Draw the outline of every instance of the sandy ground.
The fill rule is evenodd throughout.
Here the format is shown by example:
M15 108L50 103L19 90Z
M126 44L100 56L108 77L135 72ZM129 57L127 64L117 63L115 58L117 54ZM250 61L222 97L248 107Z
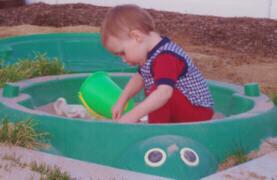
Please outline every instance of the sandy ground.
M80 32L99 32L100 28L98 27L86 26L82 25L71 27L73 26L63 27L54 27L46 26L44 27L32 25L20 25L11 27L7 26L0 26L0 38L4 38L16 36L25 35L39 34L52 33L61 33Z

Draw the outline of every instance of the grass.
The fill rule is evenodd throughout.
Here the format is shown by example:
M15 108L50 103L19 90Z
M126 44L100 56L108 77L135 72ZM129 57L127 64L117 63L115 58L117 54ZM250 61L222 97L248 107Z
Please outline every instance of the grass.
M277 90L276 92L272 92L270 95L270 97L271 97L273 102L276 107L277 105Z
M5 66L4 59L0 63L0 88L3 88L6 82L15 82L26 79L31 78L42 76L51 75L55 75L71 73L70 71L65 71L64 66L58 58L50 59L44 54L35 53L35 57L31 60L27 59L21 59L15 64ZM38 132L33 128L39 124L34 122L34 119L22 120L13 124L9 123L8 118L3 118L2 126L0 126L0 143L8 143L30 149L45 148L45 146L42 142L43 139L48 137L51 135L48 133L42 133ZM66 172L62 173L60 169L56 166L52 167L41 164L39 165L35 162L33 162L29 165L32 170L41 173L41 180L73 180L67 174ZM6 156L2 159L8 160L16 164L19 164L23 169L27 164L22 164L19 157L14 156Z
M277 89L272 86L270 87L266 90L265 90L264 94L265 94L269 97L270 97L274 105L277 106Z
M66 173L68 172L64 172L62 173L59 167L55 166L54 167L48 166L47 165L43 163L39 164L35 161L32 161L30 165L32 171L38 172L42 175L41 176L40 180L74 180Z
M69 71L64 71L64 66L58 58L54 58L52 61L50 58L46 57L46 53L42 54L38 53L34 53L34 57L32 60L26 59L20 59L17 63L5 66L4 61L4 60L1 61L0 66L0 88L4 87L5 83L8 82L14 82L19 81L25 79L48 75L56 75L70 73Z
M8 118L3 118L2 128L1 126L0 129L0 142L5 143L9 143L14 145L23 147L31 149L43 148L47 147L42 142L45 138L49 138L51 134L47 133L42 133L38 132L33 128L38 125L38 123L34 123L34 119L31 118L27 120L22 120L13 124L12 124L8 122Z
M20 159L21 159L21 157L17 157L15 153L12 155L5 154L2 159L5 160L11 161L12 163L17 165L21 167L21 168L25 168L27 165L27 163L22 163Z
M18 166L24 169L25 168L30 168L32 171L37 172L41 175L40 180L74 180L74 178L72 178L66 173L68 172L61 172L60 168L55 165L52 167L43 163L38 164L36 161L32 161L32 162L28 164L24 162L21 161L21 157L15 155L17 154L14 153L12 154L6 154L1 158L4 160L10 161L12 163L10 164L5 164L4 168L8 171L11 167ZM0 168L2 168L2 165L0 165Z
M235 160L235 165L241 164L248 161L249 160L250 160L242 149L238 149L231 157Z
M247 155L246 152L247 150L240 144L235 143L235 147L232 148L232 153L227 153L230 154L229 158L230 158L234 161L234 165L238 165L248 161L250 160Z

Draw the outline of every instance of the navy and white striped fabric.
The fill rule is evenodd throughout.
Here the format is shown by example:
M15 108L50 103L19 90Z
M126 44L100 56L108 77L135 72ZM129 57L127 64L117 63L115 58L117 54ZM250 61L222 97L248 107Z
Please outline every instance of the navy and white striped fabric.
M150 93L150 89L154 84L154 76L152 70L152 64L158 55L165 53L171 54L177 57L185 62L185 67L183 71L179 77L174 87L181 91L190 101L193 105L197 106L201 106L211 108L213 108L213 100L209 91L207 83L200 72L197 68L193 63L189 56L185 53L183 49L173 42L168 39L167 37L163 37L162 41L157 44L148 54L148 58L143 66L139 67L139 73L141 74L144 81L147 93Z

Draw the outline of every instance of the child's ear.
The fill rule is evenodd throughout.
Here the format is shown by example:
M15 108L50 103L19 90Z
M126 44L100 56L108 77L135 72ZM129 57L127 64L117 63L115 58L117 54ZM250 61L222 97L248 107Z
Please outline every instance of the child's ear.
M132 38L136 40L138 42L142 42L142 35L141 31L137 30L134 30L130 31L130 32L129 36L130 34L130 38Z

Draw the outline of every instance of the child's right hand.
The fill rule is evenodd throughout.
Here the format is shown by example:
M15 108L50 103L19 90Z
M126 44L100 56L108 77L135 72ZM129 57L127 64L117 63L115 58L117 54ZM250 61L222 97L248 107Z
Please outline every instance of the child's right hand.
M112 108L111 112L112 114L112 119L114 119L115 120L120 118L122 114L124 106L125 105L119 102L117 102Z

